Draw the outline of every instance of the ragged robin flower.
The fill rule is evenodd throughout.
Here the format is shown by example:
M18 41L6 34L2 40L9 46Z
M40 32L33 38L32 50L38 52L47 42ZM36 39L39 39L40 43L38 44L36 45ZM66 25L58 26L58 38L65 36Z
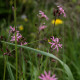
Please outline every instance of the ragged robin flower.
M40 25L39 30L39 31L43 30L48 26L42 25Z
M22 36L19 32L16 34L17 39L17 43L22 37ZM15 40L15 33L12 37L11 35L11 40L10 41L14 42Z
M64 15L64 17L66 17L66 13L65 13L63 8L61 6L57 6L59 10L59 13Z
M26 45L27 43L25 39L19 32L20 31L16 31L15 28L15 27L10 26L10 35L12 32L11 40L9 41L14 42L15 42L15 31L16 33L16 38L18 39L16 39L18 44L22 45Z
M55 38L53 37L55 36L51 37L52 42L49 42L50 45L51 43L51 48L53 48L53 50L57 49L57 53L59 51L59 47L62 48L62 44L60 44L59 39L60 38Z
M48 15L45 15L43 11L40 10L39 13L38 17L42 18L46 18L44 19L48 20L50 19L46 16Z
M51 23L56 25L61 24L63 24L63 21L60 19L55 19L57 20L52 20Z
M48 74L45 70L43 75L42 73L40 77L39 75L39 79L44 80L58 80L55 75L55 73L52 77L51 74L51 72L49 70Z

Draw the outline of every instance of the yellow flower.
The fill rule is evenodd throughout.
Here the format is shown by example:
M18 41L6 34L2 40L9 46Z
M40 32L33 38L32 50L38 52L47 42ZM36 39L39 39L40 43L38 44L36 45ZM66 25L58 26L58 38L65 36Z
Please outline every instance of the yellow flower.
M24 21L27 22L29 20L26 18L24 18Z
M50 42L49 38L48 41L49 42Z
M60 19L56 19L56 20L57 21L53 20L51 22L53 25L55 22L55 25L62 24L64 22Z
M21 31L24 29L22 24L21 26L20 24L19 29Z

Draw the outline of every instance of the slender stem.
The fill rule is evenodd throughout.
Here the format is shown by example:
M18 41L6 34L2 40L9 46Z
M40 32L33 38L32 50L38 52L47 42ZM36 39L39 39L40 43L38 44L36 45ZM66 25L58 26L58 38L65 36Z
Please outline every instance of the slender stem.
M54 29L55 25L55 21L57 20L54 20L54 23L52 35L53 36Z
M20 52L19 57L19 61L18 59L19 66L18 66L20 71L19 76L19 80L21 80L21 64L22 66L21 59L21 55L22 57L21 53L22 51L20 47L20 51L19 54Z
M3 80L5 80L6 68L6 57L4 57L4 71Z
M16 0L14 0L14 18L15 30L15 45L16 43L15 47L16 59L16 80L17 80L18 72L18 64L17 51L17 38L16 33L17 35L16 28Z
M44 39L39 39L41 40L38 40L31 42L25 45L31 44L42 40ZM6 41L2 41L0 42L4 42ZM14 50L15 50L14 48L11 52Z
M42 40L44 39L39 39L41 40L38 40L31 42L25 45L31 44Z
M53 31L52 33L52 37L53 35L55 24L56 20L56 16L55 15L54 24L52 31Z
M64 52L64 41L65 37L64 32L64 23L63 25L63 29L62 27L63 32L62 36L63 40L62 39L63 43L63 62L66 63L66 60ZM63 69L65 73L65 70L63 66ZM63 76L65 76L64 72L63 74ZM62 65L64 66L64 64Z

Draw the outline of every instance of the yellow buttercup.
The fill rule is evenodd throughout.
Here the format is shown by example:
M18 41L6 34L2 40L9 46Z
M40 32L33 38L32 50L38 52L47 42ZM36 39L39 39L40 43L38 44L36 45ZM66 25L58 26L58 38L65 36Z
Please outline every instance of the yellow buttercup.
M22 24L21 26L20 24L19 29L21 31L24 29Z
M54 24L55 22L55 25L62 24L63 24L63 21L60 19L55 19L57 20L52 20L51 23Z

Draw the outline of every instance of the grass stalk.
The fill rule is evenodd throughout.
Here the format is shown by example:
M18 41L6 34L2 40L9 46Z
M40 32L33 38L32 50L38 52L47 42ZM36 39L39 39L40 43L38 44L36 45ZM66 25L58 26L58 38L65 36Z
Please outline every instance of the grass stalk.
M17 35L16 37L17 32L15 32L15 48L16 60L16 80L17 80L18 72L18 64L17 51ZM17 29L16 26L16 0L14 0L14 19L15 31Z
M6 68L6 57L4 57L4 71L3 80L5 80Z

